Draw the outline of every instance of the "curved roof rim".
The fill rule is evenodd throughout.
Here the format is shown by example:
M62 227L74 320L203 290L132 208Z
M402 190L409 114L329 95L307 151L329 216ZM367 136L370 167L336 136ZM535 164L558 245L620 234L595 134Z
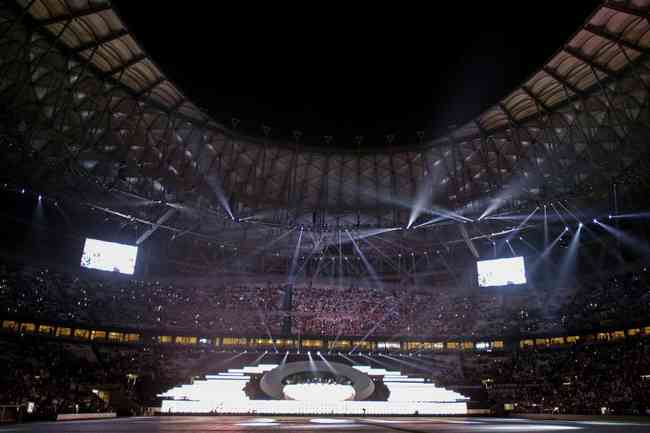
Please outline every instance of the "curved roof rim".
M215 120L209 111L191 102L179 86L165 75L163 70L143 48L142 44L128 28L119 12L110 1L103 2L98 6L89 0L87 13L82 9L75 10L68 16L82 19L112 11L127 35L131 37L140 50L142 56L156 68L159 76L149 83L159 82L161 76L180 94L180 101L172 106L166 106L152 99L151 94L155 86L142 94L128 85L124 80L126 74L119 74L119 78L111 77L136 98L145 97L148 104L169 114L173 114L183 120L218 129L225 135L259 145L272 145L293 150L297 148L303 151L325 154L337 153L346 154L372 154L423 151L452 142L449 137L466 138L474 138L486 133L493 133L508 128L512 122L523 123L544 114L548 110L552 111L572 101L576 96L563 93L560 100L549 106L542 104L535 93L526 85L547 68L549 63L569 46L582 30L589 31L587 27L596 15L605 8L616 14L636 15L640 18L648 14L639 8L632 9L616 1L606 0L586 18L583 25L570 36L567 42L525 80L505 96L478 115L446 134L442 134L424 140L419 144L407 144L395 146L383 145L372 148L368 147L348 148L327 148L327 145L319 146L293 142L289 140L252 135L230 128ZM507 105L507 101L521 90L525 93L535 107L533 112L515 120ZM55 0L40 0L36 2L30 2L26 0L16 0L19 5L30 7L30 15L45 27L58 20L67 20L65 16L40 18L33 15L36 4L40 2L48 12L53 8L46 8ZM483 119L496 111L502 113L507 120L502 124L495 126L485 125ZM197 113L197 117L181 112L181 108L189 104ZM583 91L588 92L590 88L603 83L597 80ZM619 72L624 71L630 65L629 61ZM646 8L650 0L643 0ZM73 51L78 47L66 46ZM110 43L99 40L101 45ZM71 11L68 1L64 0ZM123 64L128 65L129 61Z

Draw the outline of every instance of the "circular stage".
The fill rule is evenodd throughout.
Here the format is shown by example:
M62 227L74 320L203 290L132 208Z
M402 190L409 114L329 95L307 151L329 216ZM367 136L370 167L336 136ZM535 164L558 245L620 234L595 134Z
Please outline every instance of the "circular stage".
M337 399L334 401L349 400L364 400L373 394L375 387L373 382L368 375L349 366L338 363L318 361L306 361L283 364L264 374L260 382L260 386L263 392L273 399L280 400L298 400L285 393L285 383L286 379L301 373L323 373L345 378L349 380L353 389L353 398L343 398Z

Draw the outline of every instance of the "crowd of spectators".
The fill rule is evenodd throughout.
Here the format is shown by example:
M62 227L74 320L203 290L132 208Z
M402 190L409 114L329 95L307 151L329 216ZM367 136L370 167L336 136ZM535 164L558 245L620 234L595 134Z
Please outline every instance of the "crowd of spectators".
M102 325L106 326L194 330L199 329L217 333L234 333L244 335L264 335L269 332L277 334L280 330L282 316L280 310L284 292L278 287L204 285L169 282L133 280L109 274L105 277L72 274L41 268L4 264L0 266L0 314L32 317L38 319Z
M191 377L214 354L202 348L167 348L156 346L129 347L111 344L99 345L66 341L58 341L36 336L9 336L0 338L0 400L0 405L17 406L22 419L53 419L61 413L117 412L123 414L141 414L146 407L157 404L156 395Z
M139 280L108 274L102 276L91 272L74 274L35 267L5 264L0 264L0 314L106 326L176 330L201 330L209 333L248 336L276 335L288 332L285 319L291 317L291 334L311 336L407 336L427 338L460 338L502 337L560 333L612 327L645 320L650 314L650 272L644 269L573 289L526 287L515 290L472 288L465 289L401 287L397 288L339 287L296 285L288 297L285 285L249 285L206 282Z
M552 291L527 287L516 293L500 292L496 290L472 289L460 291L453 289L421 289L405 288L395 290L360 288L296 287L293 291L293 334L328 336L344 335L363 336L370 332L376 336L406 336L432 338L511 336L531 334L562 332L563 328L561 309L564 305L560 299L568 299L560 288Z
M73 347L51 342L41 342L34 344L28 341L13 341L1 340L0 345L0 369L3 373L0 377L0 404L23 406L23 411L27 411L27 405L31 404L30 411L35 418L53 418L56 413L103 412L110 410L107 403L100 399L91 389L105 372L97 368L98 364L81 349L76 351Z
M508 403L517 412L571 414L646 414L650 409L650 337L636 336L619 341L583 342L569 346L540 349L519 349L486 353L468 352L446 353L418 353L403 361L364 356L357 359L335 355L328 356L336 362L354 362L381 368L401 370L403 374L420 375L442 386L462 392L469 387L479 387L486 390L491 407L502 407ZM256 363L280 363L284 357L283 353L267 355L262 361L258 353L247 353L235 358L214 348L200 347L185 348L154 345L125 346L120 344L60 341L38 336L0 337L0 386L0 405L21 405L25 409L31 404L33 412L27 416L37 419L50 419L61 413L120 411L114 405L116 394L133 405L132 413L142 413L144 407L157 405L155 396L195 376ZM288 362L304 360L306 355L293 354Z
M466 381L475 383L485 381L491 398L495 402L513 404L516 411L529 413L586 414L650 414L650 343L645 336L618 342L582 343L567 348L527 349L512 355L490 360L479 368L469 369L465 365Z

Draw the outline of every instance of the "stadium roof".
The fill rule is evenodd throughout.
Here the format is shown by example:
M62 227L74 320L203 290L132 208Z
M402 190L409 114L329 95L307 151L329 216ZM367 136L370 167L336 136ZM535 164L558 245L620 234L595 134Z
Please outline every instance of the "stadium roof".
M0 8L0 18L3 118L16 120L4 123L5 134L26 144L21 153L8 152L7 173L56 194L71 187L70 174L152 200L210 208L225 218L285 225L403 227L428 221L441 208L478 215L494 200L503 200L517 207L556 197L585 196L607 189L609 183L646 153L648 138L647 100L648 96L649 0L603 2L562 48L522 84L476 118L438 137L424 137L410 146L392 146L391 136L381 151L360 148L343 150L327 145L315 148L302 144L298 134L289 140L245 136L218 123L184 96L142 48L107 0L18 0Z

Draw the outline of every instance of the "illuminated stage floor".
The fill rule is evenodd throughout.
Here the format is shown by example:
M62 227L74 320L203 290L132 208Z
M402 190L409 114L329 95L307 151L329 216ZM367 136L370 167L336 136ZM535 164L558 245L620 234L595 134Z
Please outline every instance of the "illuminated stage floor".
M108 420L58 422L0 426L0 432L73 433L199 433L226 431L251 432L265 433L274 431L321 432L336 432L419 433L443 431L448 432L566 432L638 433L650 431L650 423L631 421L611 421L599 420L595 417L592 421L536 421L513 418L389 418L380 418L370 417L362 418L342 417L324 418L302 417L277 417L273 418L259 417L194 417L174 416L175 417L135 418L127 418Z

